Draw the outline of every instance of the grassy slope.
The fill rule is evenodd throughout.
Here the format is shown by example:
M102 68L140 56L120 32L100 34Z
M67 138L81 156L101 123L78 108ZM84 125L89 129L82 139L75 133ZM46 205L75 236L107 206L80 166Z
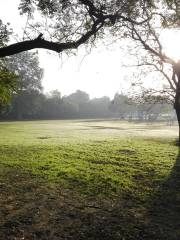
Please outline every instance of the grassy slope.
M162 239L173 240L180 239L180 218L179 214L180 206L180 181L178 169L180 165L180 157L177 148L174 143L177 128L160 125L130 124L111 121L44 121L36 122L0 123L0 150L1 154L0 159L0 239L113 239L123 240L128 239Z

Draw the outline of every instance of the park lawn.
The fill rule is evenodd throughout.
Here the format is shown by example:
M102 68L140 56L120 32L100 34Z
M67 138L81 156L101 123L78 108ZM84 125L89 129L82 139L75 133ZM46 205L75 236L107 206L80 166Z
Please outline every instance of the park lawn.
M177 136L177 127L163 124L139 124L116 121L94 120L76 120L72 121L45 121L23 122L4 122L0 123L0 222L0 239L36 239L40 240L51 239L109 239L125 240L162 239L173 240L180 239L180 160L179 149L174 142Z

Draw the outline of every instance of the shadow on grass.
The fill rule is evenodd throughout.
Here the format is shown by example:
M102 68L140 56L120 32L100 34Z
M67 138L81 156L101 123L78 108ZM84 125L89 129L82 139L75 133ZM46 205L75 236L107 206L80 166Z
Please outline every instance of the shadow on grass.
M114 130L127 130L127 129L119 127L115 127L101 126L87 126L94 129L98 129L102 130L100 129L105 130L109 130L107 129Z
M91 239L107 239L148 240L180 240L180 149L174 165L172 169L170 174L155 193L151 197L141 204L135 197L133 200L133 196L126 196L121 200L111 209L110 213L107 212L104 216L104 222L101 221L101 227L98 228L96 233ZM101 235L98 233L106 233ZM93 232L90 233L93 235Z
M119 121L119 119L107 118L103 119L86 119L79 121L78 119L78 122L83 122L92 123L96 122L94 123L99 122L106 122Z
M155 194L151 203L151 207L148 212L149 225L148 228L152 235L152 239L173 240L179 240L180 238L180 148L179 151L175 164L172 169L170 174L167 179L162 185L156 194Z
M129 130L134 131L132 130L137 131L153 130L158 130L161 128L158 126L149 126L147 125L143 127L133 127L135 126L127 127L117 127L103 126L99 126L95 125L95 126L92 125L87 127L97 130L95 129L100 130L114 130L127 131L131 131ZM84 130L90 130L88 129L81 129Z

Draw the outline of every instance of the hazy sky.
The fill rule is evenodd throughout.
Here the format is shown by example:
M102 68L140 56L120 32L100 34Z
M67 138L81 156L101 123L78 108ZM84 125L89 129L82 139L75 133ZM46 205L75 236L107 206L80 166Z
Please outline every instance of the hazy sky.
M122 68L122 58L124 57L121 49L116 45L107 48L104 45L90 51L92 52L85 57L85 52L81 49L77 51L77 55L69 58L65 57L61 58L55 53L48 54L46 50L39 50L40 63L44 70L43 86L45 92L57 89L64 95L70 94L78 89L85 91L90 94L90 97L100 97L105 95L112 98L116 92L120 92L124 88L128 88L127 78L132 69ZM1 0L0 11L0 18L5 22L10 22L15 32L21 32L25 24L25 19L19 16L17 8L19 0ZM169 52L172 56L177 58L178 51L179 47L180 37L177 33L172 35L166 34L164 36L164 43Z

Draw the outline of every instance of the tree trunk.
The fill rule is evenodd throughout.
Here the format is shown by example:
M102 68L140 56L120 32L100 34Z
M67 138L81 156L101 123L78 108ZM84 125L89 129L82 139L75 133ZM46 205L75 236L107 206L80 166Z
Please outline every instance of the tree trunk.
M178 142L178 146L180 146L180 103L179 106L175 106L175 109L177 117L178 125L179 129L178 133L179 131Z
M178 144L180 148L180 61L178 61L176 65L173 68L173 75L175 75L176 81L176 92L175 97L174 108L176 112L178 124L179 129Z
M178 124L179 129L178 134L179 132L178 140L178 144L180 147L180 78L178 78L178 85L176 91L174 106L174 110L175 108Z

